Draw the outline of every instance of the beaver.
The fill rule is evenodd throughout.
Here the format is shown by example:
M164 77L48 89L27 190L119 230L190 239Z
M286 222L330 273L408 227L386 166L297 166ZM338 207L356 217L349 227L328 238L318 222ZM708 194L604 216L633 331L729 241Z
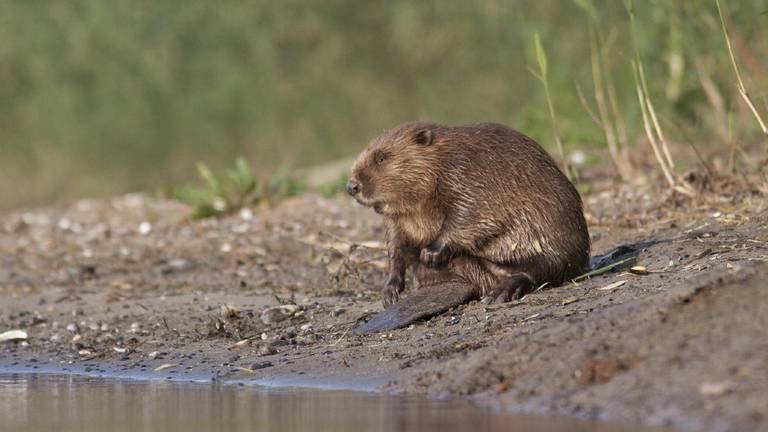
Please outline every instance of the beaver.
M546 151L531 138L502 124L490 123L450 126L427 122L410 122L387 131L372 140L355 161L346 190L356 201L383 216L387 236L389 273L381 291L385 312L363 331L373 331L400 327L467 301L480 298L489 303L518 299L541 285L557 285L580 274L588 266L590 241L579 193ZM418 293L399 301L405 286L405 272L413 268Z

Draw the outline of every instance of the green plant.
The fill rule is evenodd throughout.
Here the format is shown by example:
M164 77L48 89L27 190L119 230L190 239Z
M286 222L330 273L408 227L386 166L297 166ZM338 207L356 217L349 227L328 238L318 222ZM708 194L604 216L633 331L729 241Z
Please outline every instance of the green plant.
M264 197L271 201L280 198L300 195L308 190L306 179L293 173L285 166L281 166L271 178L265 192Z
M174 188L173 194L174 198L187 203L193 206L191 217L196 219L205 218L226 214L257 203L261 198L262 192L259 183L253 175L247 163L243 157L238 157L233 168L226 170L222 173L216 174L204 163L198 162L196 166L198 174L203 184L202 186L181 186Z
M539 33L537 31L534 35L535 50L539 71L537 72L531 70L531 73L542 82L545 92L545 96L547 103L548 111L553 131L554 138L558 152L562 162L564 172L571 178L571 172L567 159L565 155L558 125L557 118L551 96L548 78L548 69L546 52L543 47Z
M239 157L235 161L235 166L220 173L215 172L202 162L198 162L196 166L202 185L184 185L173 188L171 195L174 199L190 204L193 208L190 216L194 219L198 219L221 216L235 212L243 208L258 205L264 203L270 204L286 197L299 195L307 191L307 183L304 178L292 172L288 167L284 166L279 169L271 176L263 180L258 179L252 172L245 158Z

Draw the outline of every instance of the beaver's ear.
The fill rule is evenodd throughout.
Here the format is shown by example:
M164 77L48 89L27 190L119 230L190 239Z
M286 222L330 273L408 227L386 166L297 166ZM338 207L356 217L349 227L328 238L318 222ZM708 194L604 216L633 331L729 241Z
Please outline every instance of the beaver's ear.
M433 140L433 134L431 130L427 129L420 129L415 132L415 141L417 144L427 146L432 144Z

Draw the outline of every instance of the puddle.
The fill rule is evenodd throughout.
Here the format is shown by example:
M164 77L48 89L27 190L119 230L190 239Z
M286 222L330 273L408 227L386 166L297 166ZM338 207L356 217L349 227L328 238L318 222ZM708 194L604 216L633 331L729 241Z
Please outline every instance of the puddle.
M167 432L195 430L314 431L399 431L408 430L431 431L471 430L544 432L571 431L639 431L643 430L566 418L515 415L483 408L466 401L456 400L446 401L384 395L376 393L342 390L324 390L289 387L268 387L252 385L188 383L157 380L110 379L75 375L14 373L0 375L0 430L23 432L55 430L61 432L162 430Z

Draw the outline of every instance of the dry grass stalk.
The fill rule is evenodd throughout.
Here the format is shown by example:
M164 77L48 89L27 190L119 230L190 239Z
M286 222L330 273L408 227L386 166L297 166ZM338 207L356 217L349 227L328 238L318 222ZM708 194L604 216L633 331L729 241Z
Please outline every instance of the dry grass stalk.
M728 117L723 98L721 93L712 79L710 73L704 65L702 61L696 60L696 66L699 80L709 103L711 105L714 117L713 126L721 141L725 142L729 142L728 123Z
M617 114L617 110L613 110L613 114L614 118L612 120L606 101L603 73L603 65L601 61L602 54L598 46L597 38L594 30L590 28L590 45L592 74L595 99L600 119L599 124L604 133L610 156L619 174L623 180L628 180L631 175L629 165L620 152L618 143L617 134L619 119Z
M640 78L640 83L642 87L645 98L646 104L653 126L658 138L660 147L671 171L674 171L675 165L668 148L667 141L660 126L655 109L650 98L648 89L645 78L643 63L638 59L637 68Z
M613 80L612 73L605 74L606 82L606 86L609 103L614 117L621 159L626 165L629 175L631 175L632 167L626 155L626 152L629 147L629 142L624 119L619 108L618 99L616 95L615 85ZM603 58L607 58L607 55L604 51Z
M670 168L662 155L653 129L652 129L646 104L647 99L640 83L639 78L636 78L636 89L641 111L644 129L658 163L661 168L665 178L672 189L676 186L674 176L673 176ZM639 73L637 70L637 65L633 60L632 66L636 76L637 77Z
M588 101L587 101L585 96L581 87L578 83L575 83L575 86L580 102L588 114L590 118L599 128L603 129L603 125L601 121L598 117L596 113L591 108Z
M632 65L637 95L641 110L643 126L655 156L669 185L672 190L691 196L696 194L694 189L679 178L674 171L675 166L657 116L656 111L651 100L645 78L644 70L635 36L635 21L632 0L623 0L630 18L630 24L635 55Z
M680 180L674 171L674 167L660 127L647 92L642 85L642 65L633 61L632 64L635 74L636 88L638 99L640 105L644 129L655 156L671 189L680 193L690 196L694 196L696 192L691 186Z
M716 0L716 4L722 28L731 62L737 79L737 88L742 98L745 102L756 119L764 134L768 135L768 127L757 110L753 102L744 85L742 77L737 63L735 57L730 39L730 36L725 21L719 0Z

